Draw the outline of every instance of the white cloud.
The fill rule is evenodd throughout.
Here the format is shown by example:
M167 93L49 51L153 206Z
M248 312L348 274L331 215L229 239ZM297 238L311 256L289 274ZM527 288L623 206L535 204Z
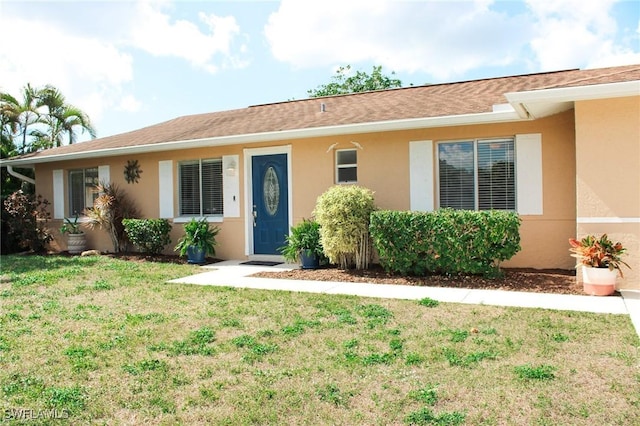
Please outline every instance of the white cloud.
M113 104L102 102L84 102L107 93L116 94L123 84L131 81L133 77L132 58L129 54L121 52L114 44L93 38L89 38L72 35L63 28L42 21L6 15L0 15L0 39L9 40L9 34L20 34L19 38L6 42L0 43L0 89L17 96L24 85L28 82L37 87L47 84L55 85L66 96L67 101L83 109L95 122L100 120L103 110Z
M507 19L505 15L488 9L491 1L480 0L463 2L396 2L383 0L303 2L292 0L283 0L278 11L271 15L264 30L275 58L299 67L325 66L329 64L351 64L363 61L370 61L396 71L422 71L443 79L462 74L476 67L491 65L505 65L515 61L530 32L529 25L520 17Z
M197 24L187 20L179 19L172 22L171 16L163 11L163 4L141 1L138 5L137 10L138 18L131 31L130 40L132 45L156 56L175 57L185 59L194 66L214 74L220 67L213 58L217 55L222 55L221 64L233 68L240 68L246 66L247 62L234 55L231 51L235 41L242 34L234 16L221 17L214 14L198 13L198 19L205 27L207 31L203 32ZM239 50L243 51L246 47L241 45Z
M139 77L148 65L134 58L140 49L163 58L171 57L181 59L206 72L214 73L223 68L235 69L247 66L247 36L241 32L235 18L231 16L222 17L198 11L208 8L198 3L187 9L193 18L193 22L185 19L175 19L161 11L175 4L170 1L153 1L139 0L134 2L102 3L12 3L0 6L0 90L18 96L22 87L28 82L37 87L51 83L66 96L68 102L84 110L90 117L94 126L100 131L102 122L114 112L137 112L144 109L142 93L133 93L134 87L141 92L147 88L142 84L134 85L134 76ZM169 11L176 16L186 10L177 6ZM152 66L163 66L156 61Z
M371 62L399 72L425 72L438 79L449 79L483 67L510 66L526 66L534 71L580 67L589 67L640 62L637 46L638 37L624 45L615 39L620 29L612 15L612 8L616 0L585 1L581 0L530 0L519 3L478 0L460 2L428 1L415 2L384 0L322 1L302 2L295 0L282 0L279 9L270 16L265 28L265 34L275 58L299 68L363 62Z
M564 0L544 1L528 0L527 4L536 22L536 34L531 41L531 46L542 69L562 69L574 67L595 67L621 65L640 62L640 53L629 46L616 44L616 36L620 30L611 12L616 0L603 0L586 2L581 0Z
M136 112L141 111L142 103L138 100L132 95L124 95L120 101L117 109L128 112Z

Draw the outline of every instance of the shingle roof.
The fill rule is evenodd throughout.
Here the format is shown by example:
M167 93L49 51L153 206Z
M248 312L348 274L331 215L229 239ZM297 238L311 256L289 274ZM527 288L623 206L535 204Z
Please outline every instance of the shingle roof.
M36 158L101 150L239 135L255 134L280 131L419 118L450 116L491 112L494 105L507 103L504 93L584 86L640 80L640 64L627 66L586 70L573 70L494 78L452 83L438 84L284 102L252 106L240 109L184 116L151 126L129 132L30 154L29 158ZM326 106L321 113L321 104Z

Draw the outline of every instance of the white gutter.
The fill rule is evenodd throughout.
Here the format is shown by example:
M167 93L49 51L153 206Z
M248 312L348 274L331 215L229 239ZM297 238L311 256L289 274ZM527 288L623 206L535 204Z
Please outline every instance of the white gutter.
M329 126L305 129L298 129L236 135L180 141L174 141L117 148L101 149L83 152L44 156L12 160L0 160L0 166L19 165L30 165L59 161L107 157L108 156L127 155L195 148L289 140L294 139L341 135L345 134L408 130L420 128L461 126L461 125L497 123L524 120L512 109L486 113L445 116L385 121Z
M520 117L531 117L529 110L534 104L541 105L550 105L573 102L583 100L588 100L623 97L636 96L640 96L640 80L623 82L571 87L505 93L505 96L515 109L520 112Z
M519 102L562 102L597 99L636 96L640 95L640 80L585 86L567 87L563 88L547 89L506 93L505 95L510 103Z
M35 185L35 179L28 177L17 172L12 169L14 168L10 165L7 165L7 170L9 174L21 180L32 184Z

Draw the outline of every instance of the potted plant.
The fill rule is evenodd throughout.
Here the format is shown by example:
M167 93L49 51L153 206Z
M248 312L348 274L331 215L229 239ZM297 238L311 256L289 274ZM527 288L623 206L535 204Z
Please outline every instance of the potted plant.
M215 256L215 247L217 243L215 238L220 229L217 226L211 227L206 218L198 220L193 218L184 225L185 234L178 242L174 250L179 252L180 256L187 255L188 263L199 264L203 264L207 255Z
M63 225L60 228L61 234L67 234L67 251L71 254L79 254L86 250L86 237L84 232L80 228L79 218L77 214L73 220L65 217Z
M592 235L589 235L580 240L572 239L569 240L570 248L573 257L579 259L578 266L582 267L583 284L585 293L592 295L600 295L604 296L612 294L615 292L616 279L618 274L623 277L621 266L623 265L629 267L629 265L621 259L626 250L620 242L613 243L605 233L599 239Z
M323 249L320 240L320 225L313 220L302 219L304 220L291 228L291 232L286 238L287 245L280 248L281 253L285 259L290 262L296 262L300 261L303 269L318 269L320 261L324 256Z

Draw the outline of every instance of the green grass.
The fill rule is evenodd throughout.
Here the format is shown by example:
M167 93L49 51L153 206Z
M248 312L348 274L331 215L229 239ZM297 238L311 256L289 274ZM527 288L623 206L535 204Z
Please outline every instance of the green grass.
M107 257L10 256L1 258L0 299L0 416L20 410L58 410L72 424L206 424L236 425L253 424L481 425L528 424L617 425L640 424L640 342L627 316L438 303L429 299L410 301L169 284L165 281L201 271L193 265L129 262Z

